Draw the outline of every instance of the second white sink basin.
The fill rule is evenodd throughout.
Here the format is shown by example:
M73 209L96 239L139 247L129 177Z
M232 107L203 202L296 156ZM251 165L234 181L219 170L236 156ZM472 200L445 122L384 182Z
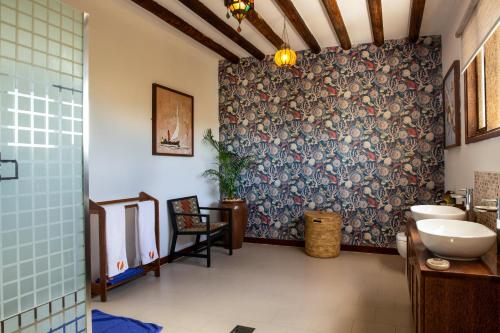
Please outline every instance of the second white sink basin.
M458 208L450 206L436 205L418 205L416 206L412 206L411 209L412 215L416 222L417 221L427 219L439 219L462 220L466 220L466 212Z
M487 252L493 245L496 239L496 233L482 224L472 222L457 220L433 219L416 221L418 231L423 244L432 252L436 255L447 259L458 260L475 260Z

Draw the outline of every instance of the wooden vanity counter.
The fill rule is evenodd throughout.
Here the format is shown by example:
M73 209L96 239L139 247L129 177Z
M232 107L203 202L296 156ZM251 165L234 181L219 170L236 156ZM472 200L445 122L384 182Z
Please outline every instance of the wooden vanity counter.
M407 275L414 319L417 333L462 333L466 332L475 333L500 333L500 256L497 256L495 245L481 260L471 261L450 261L450 269L443 271L438 271L428 268L425 263L428 258L436 257L422 243L414 220L409 218L407 226L408 244Z

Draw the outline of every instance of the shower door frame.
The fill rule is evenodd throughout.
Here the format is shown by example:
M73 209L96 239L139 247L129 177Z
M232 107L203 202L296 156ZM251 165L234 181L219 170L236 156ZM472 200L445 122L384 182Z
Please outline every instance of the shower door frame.
M84 11L83 28L83 187L84 209L84 221L85 225L84 234L85 240L84 244L85 248L85 257L86 293L85 297L86 313L86 333L92 333L92 316L90 304L91 300L91 274L90 259L91 255L90 246L90 225L89 202L89 154L90 118L89 79L89 14Z

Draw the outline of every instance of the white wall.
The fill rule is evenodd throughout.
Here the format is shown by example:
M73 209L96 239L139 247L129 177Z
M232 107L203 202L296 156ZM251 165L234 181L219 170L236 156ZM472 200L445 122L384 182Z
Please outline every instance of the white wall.
M170 241L167 218L166 199L197 194L201 204L210 204L217 201L218 194L215 187L200 176L213 160L213 152L201 142L204 129L211 128L218 134L218 56L147 12L130 1L120 0L64 0L70 4L89 13L89 35L90 120L90 155L89 159L90 179L90 198L97 201L136 196L142 190L159 199L161 220L161 256L167 255ZM152 156L151 149L152 126L151 121L151 86L154 81L194 96L195 157L176 157ZM185 238L184 243L192 240Z
M460 80L462 141L461 146L446 150L445 155L445 187L452 190L467 187L472 187L474 183L473 171L500 171L500 137L490 139L470 144L465 144L464 99L464 86L463 75ZM443 32L442 39L443 57L442 61L443 65L443 75L445 75L453 61L461 58L461 40L455 37L455 33L468 5L469 1L459 1L454 9L451 9L448 17L449 23L447 26L448 30Z

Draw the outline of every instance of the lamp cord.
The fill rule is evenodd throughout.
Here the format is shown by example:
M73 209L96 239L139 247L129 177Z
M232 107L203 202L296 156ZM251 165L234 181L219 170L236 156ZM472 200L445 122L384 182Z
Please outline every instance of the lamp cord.
M289 48L289 41L287 32L286 27L286 19L284 16L283 21L283 31L282 36L285 48Z

